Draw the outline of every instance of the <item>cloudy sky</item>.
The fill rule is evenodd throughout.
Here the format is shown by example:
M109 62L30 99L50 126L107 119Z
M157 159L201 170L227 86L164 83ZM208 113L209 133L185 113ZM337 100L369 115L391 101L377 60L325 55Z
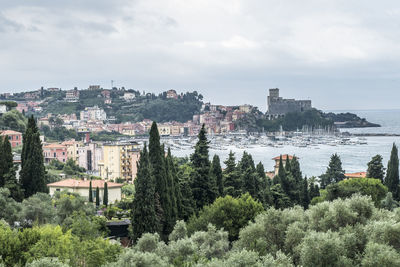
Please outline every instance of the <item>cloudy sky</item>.
M74 0L0 0L0 92L14 92L38 88L42 86L68 89L75 86L86 88L91 84L99 84L105 88L110 87L110 81L115 80L114 86L157 92L172 88L179 91L198 90L206 99L219 104L254 104L264 111L268 88L280 87L282 96L303 99L312 99L316 107L323 109L387 109L400 107L400 5L398 0L301 0Z

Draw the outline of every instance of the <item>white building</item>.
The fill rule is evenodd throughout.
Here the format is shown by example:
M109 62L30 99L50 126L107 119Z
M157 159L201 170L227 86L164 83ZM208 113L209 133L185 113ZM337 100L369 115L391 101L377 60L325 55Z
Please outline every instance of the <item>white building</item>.
M3 114L7 112L7 106L3 104L0 104L0 114Z
M131 101L135 98L135 94L133 93L124 93L123 97L125 101Z
M89 199L89 194L90 180L65 179L57 182L48 184L49 192L52 197L56 192L61 191L67 190L69 192L73 193L77 193L86 198ZM122 196L121 189L124 184L120 184L111 182L107 182L108 194L108 203L111 204L121 200L121 194ZM104 188L105 180L92 180L92 190L93 202L96 198L96 189L98 186L100 193L99 192L100 199L101 204L103 199L104 193Z
M107 116L105 111L97 106L93 106L95 107L86 107L85 110L81 111L80 114L80 119L83 120L87 121L92 120L101 120L103 121L107 119Z

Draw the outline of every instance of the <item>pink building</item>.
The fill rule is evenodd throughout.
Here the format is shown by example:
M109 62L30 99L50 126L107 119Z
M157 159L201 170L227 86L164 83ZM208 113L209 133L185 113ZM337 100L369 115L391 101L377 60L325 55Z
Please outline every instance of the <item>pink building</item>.
M67 161L68 155L67 150L67 146L60 144L54 143L52 144L48 144L43 146L43 152L45 163L48 163L52 161L53 159L58 160L65 163Z
M10 130L4 130L6 131L2 131L0 134L3 137L8 136L9 142L10 142L12 147L16 147L17 146L22 145L22 133L16 131Z

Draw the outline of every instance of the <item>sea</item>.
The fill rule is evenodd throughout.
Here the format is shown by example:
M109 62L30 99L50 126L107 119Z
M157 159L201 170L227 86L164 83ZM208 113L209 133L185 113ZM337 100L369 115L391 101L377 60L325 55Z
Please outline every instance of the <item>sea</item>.
M361 172L367 170L367 164L373 156L379 154L383 157L385 167L389 159L393 143L400 145L400 136L367 136L366 139L367 144L361 145L348 145L338 146L320 145L318 149L314 147L303 147L287 146L275 148L276 147L254 147L246 149L240 149L233 146L226 150L210 150L210 159L215 153L219 156L221 161L225 161L231 149L235 153L236 160L240 159L244 151L250 153L256 163L262 162L266 171L273 171L275 163L272 159L277 156L287 154L298 156L303 175L310 177L315 176L319 176L326 171L331 155L337 153L341 159L343 168L346 173ZM354 113L368 121L379 124L383 127L375 128L355 128L341 129L342 132L347 132L355 134L396 134L400 135L400 109L398 110L367 110L331 111L336 113L341 112L349 112ZM174 150L173 154L180 157L189 156L194 150Z

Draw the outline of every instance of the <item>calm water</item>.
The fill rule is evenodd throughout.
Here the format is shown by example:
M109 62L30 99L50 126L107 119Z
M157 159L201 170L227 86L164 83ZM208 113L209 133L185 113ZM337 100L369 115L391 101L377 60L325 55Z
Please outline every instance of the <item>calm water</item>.
M318 150L312 147L301 148L292 146L286 146L282 148L260 147L246 149L247 152L251 154L256 162L262 162L266 170L273 171L274 162L272 158L281 154L293 154L299 157L300 164L304 175L311 176L318 176L325 172L331 155L336 153L341 157L344 169L348 172L353 172L366 171L367 164L374 155L381 154L384 159L384 165L386 166L389 159L393 142L400 145L400 137L367 137L368 145L340 146L336 146L320 145ZM381 124L384 127L380 128L347 129L345 130L354 133L392 133L400 134L400 110L387 110L383 111L350 111L362 117L366 117L369 121ZM210 156L218 154L223 162L227 157L230 151L210 150ZM180 151L172 151L175 156L189 156L194 150L182 150ZM232 147L232 150L235 154L237 159L242 156L244 150Z

